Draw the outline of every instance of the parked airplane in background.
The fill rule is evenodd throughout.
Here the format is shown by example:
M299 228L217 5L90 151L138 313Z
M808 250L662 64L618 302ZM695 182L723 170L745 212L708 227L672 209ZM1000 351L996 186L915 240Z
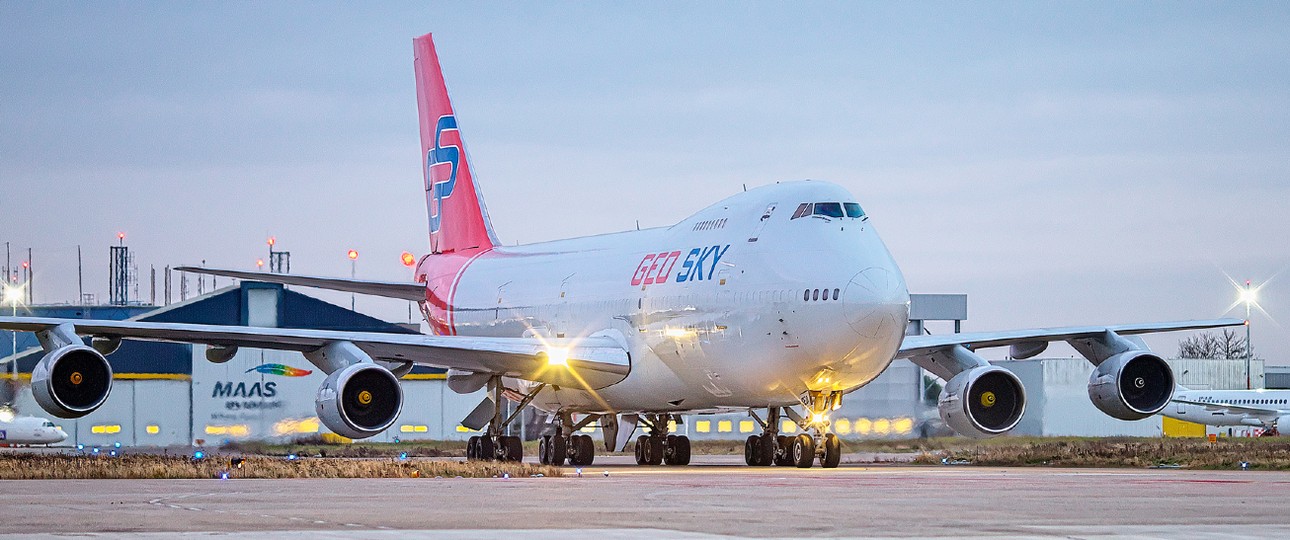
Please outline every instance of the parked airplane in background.
M1160 413L1172 418L1213 426L1250 426L1265 428L1265 435L1278 435L1280 425L1290 425L1290 390L1194 390L1179 387L1176 391L1171 404Z
M13 409L3 408L0 411L0 444L21 444L25 445L34 444L52 444L64 441L69 436L63 430L47 419L28 416L17 416Z
M745 455L748 465L838 466L842 448L827 419L846 394L874 380L895 358L907 358L947 381L939 400L941 417L959 433L984 438L1015 428L1025 408L1025 392L1017 376L975 354L982 347L1011 347L1013 358L1033 358L1052 341L1066 341L1097 366L1089 382L1090 399L1106 414L1128 420L1145 418L1164 410L1175 390L1169 365L1127 335L1239 325L1234 319L906 337L909 297L902 274L857 199L838 185L813 181L786 182L737 193L671 226L518 246L505 246L495 237L448 95L430 35L413 40L431 252L416 265L413 283L397 283L194 268L180 270L419 301L434 336L121 321L0 317L0 328L35 331L47 353L31 375L35 398L51 415L79 417L102 405L110 389L113 371L105 358L124 338L206 344L209 361L227 362L240 347L298 350L328 376L317 393L316 410L324 426L349 438L369 437L392 426L403 404L399 379L416 364L448 368L448 387L465 394L488 388L490 396L462 424L488 430L468 443L470 459L521 459L520 439L503 434L516 415L503 416L505 399L553 413L554 422L539 444L541 463L591 464L596 446L579 428L599 424L608 450L623 448L639 425L645 428L634 444L638 464L689 464L690 440L673 432L683 413L747 410L762 425L762 433L747 438ZM791 437L778 433L782 415L792 419L804 432Z

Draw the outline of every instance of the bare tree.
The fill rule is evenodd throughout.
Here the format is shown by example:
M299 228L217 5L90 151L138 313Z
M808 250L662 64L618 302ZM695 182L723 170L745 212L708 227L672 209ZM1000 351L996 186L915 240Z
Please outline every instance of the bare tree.
M1247 356L1248 345L1245 338L1231 329L1224 329L1220 335L1208 332L1197 334L1187 338L1179 342L1178 358L1230 359L1243 359Z

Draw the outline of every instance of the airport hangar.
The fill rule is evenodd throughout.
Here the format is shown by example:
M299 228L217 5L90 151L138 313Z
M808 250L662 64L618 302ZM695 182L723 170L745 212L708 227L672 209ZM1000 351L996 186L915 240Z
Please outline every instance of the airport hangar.
M65 446L162 446L215 445L237 440L283 441L327 434L314 413L314 395L325 376L299 353L245 348L224 364L206 361L206 346L126 341L110 358L115 373L112 393L103 407L80 419L54 421L70 434ZM27 315L44 317L132 319L148 321L405 333L419 332L416 327L382 321L273 284L246 281L165 307L146 305L48 305L27 307ZM1158 436L1165 434L1204 436L1204 427L1155 417L1131 423L1099 414L1089 400L1086 387L1092 368L1082 357L996 362L1016 373L1028 391L1027 411L1013 435ZM904 438L951 434L940 422L935 405L942 382L906 360L898 360L878 379L851 394L833 415L833 430L845 438ZM388 430L367 440L379 441L464 439L475 433L458 423L486 396L483 391L461 396L447 388L444 371L419 367L404 378L405 403L398 421ZM1246 385L1244 361L1169 359L1181 384L1195 388L1241 388ZM0 395L0 401L12 402L20 413L48 417L35 403L28 385L31 370L43 354L32 333L18 333L17 373ZM956 332L967 317L967 295L912 295L910 333L925 333L928 321L952 322ZM741 438L757 431L757 424L744 411L685 417L676 430L697 439ZM513 431L529 440L539 436L543 418L530 409ZM1264 379L1262 361L1255 361L1252 376L1258 388ZM3 338L0 352L9 353L12 340ZM781 431L793 433L797 427L786 419Z

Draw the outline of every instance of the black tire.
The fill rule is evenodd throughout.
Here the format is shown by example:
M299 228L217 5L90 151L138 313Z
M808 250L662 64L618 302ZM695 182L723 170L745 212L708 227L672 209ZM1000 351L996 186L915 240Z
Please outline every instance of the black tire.
M568 458L568 445L566 439L561 436L557 435L551 437L548 446L549 458L549 464L557 466L564 466Z
M794 439L792 456L793 462L798 468L810 468L813 464L815 460L815 446L814 439L808 434L800 434Z
M667 465L674 465L674 460L677 436L673 435L667 435L664 439L663 459L663 463Z
M646 465L647 461L645 456L646 448L648 444L648 437L641 435L636 441L634 450L636 462L639 465Z
M836 468L840 463L841 454L840 439L834 434L830 433L825 435L824 442L824 453L820 457L820 463L823 468Z
M778 443L775 437L768 435L758 436L758 466L769 466L773 464L776 452L776 447Z
M677 436L674 445L672 453L673 457L672 465L682 466L689 465L691 460L691 447L689 438L686 436Z
M539 438L538 451L539 463L543 465L550 465L550 451L549 446L551 438L550 436L543 436Z
M501 438L502 446L504 450L502 457L504 461L513 462L522 462L523 458L523 447L521 439L517 436L506 436Z
M663 460L663 454L664 446L662 437L656 437L650 436L645 438L644 454L645 460L645 464L655 466L662 464Z
M497 457L496 448L493 440L491 436L480 436L476 446L476 459L487 461L496 461Z
M748 466L758 466L760 456L759 449L759 437L756 435L751 435L746 439L745 446L745 461Z
M572 438L572 442L575 449L576 462L575 464L573 455L570 459L571 464L578 466L587 466L593 464L594 461L595 447L593 439L587 435L577 435Z
M480 436L471 436L468 441L466 452L466 456L468 460L475 460L479 458L479 453L478 449Z
M791 466L794 464L792 458L792 448L794 437L783 435L779 435L776 439L778 450L775 460L775 465L780 466Z

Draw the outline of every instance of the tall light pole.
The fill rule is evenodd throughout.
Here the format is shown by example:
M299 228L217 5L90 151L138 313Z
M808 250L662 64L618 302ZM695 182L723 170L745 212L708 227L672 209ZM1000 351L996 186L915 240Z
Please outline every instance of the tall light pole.
M356 260L358 257L358 251L351 249L347 251L347 256L351 261L351 278L352 280L356 278ZM351 292L351 311L355 311L355 293Z
M4 301L10 304L12 308L12 314L15 318L18 304L22 301L23 295L23 287L20 285L15 285L8 283L6 278L6 282L3 287L3 295ZM16 369L17 361L10 361L10 367L8 370L11 374L11 380L16 380L17 374ZM11 331L12 339L12 354L17 355L16 342L17 330Z
M1245 326L1247 334L1246 345L1246 361L1247 389L1252 389L1252 384L1251 368L1252 358L1251 333L1251 310L1252 306L1257 300L1257 294L1255 289L1253 289L1250 280L1246 280L1245 287L1241 292L1241 300L1245 305L1246 316L1245 319Z

